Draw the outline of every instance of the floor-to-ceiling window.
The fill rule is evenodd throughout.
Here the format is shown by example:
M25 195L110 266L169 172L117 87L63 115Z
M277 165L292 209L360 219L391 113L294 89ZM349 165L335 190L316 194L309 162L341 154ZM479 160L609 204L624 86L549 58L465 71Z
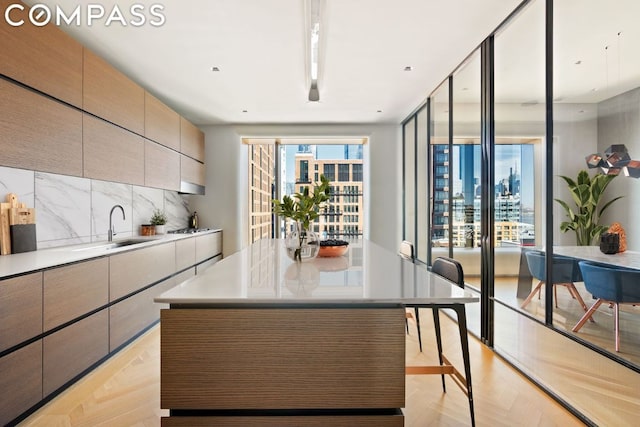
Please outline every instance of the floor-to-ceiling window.
M452 143L450 147L452 154L452 161L449 168L451 176L451 186L449 210L451 217L451 244L452 256L461 263L465 272L465 281L469 289L479 293L481 286L481 260L480 253L481 233L480 186L481 168L480 158L481 112L481 56L479 48L454 72L451 80L452 110ZM480 336L480 304L475 304L468 307L467 314L468 327L476 335Z
M450 165L452 158L452 154L450 150L450 107L449 78L437 88L432 95L430 104L431 112L430 136L429 141L430 157L432 161L428 166L430 175L430 186L429 190L430 204L430 212L422 212L421 215L429 214L430 251L426 254L430 255L430 259L423 260L429 262L437 256L449 256L450 238L450 199L451 183Z
M318 183L322 174L331 182L330 188L331 196L312 225L312 229L324 238L345 239L357 239L362 237L365 231L364 192L363 169L364 165L363 144L366 138L332 139L296 139L248 138L243 141L249 145L249 204L250 208L249 235L252 241L268 237L281 237L285 231L286 223L283 218L273 218L271 200L302 191L304 187Z
M415 214L416 196L415 188L416 154L416 119L413 117L404 123L403 128L403 190L403 239L415 245L416 239L416 218Z

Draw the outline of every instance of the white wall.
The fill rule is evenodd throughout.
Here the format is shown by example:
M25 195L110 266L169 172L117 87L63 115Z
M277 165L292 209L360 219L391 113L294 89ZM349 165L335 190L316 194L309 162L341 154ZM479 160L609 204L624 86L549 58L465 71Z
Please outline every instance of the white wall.
M401 220L401 134L399 125L223 125L201 127L205 134L206 196L189 196L190 207L198 212L202 227L218 227L223 229L223 255L227 256L243 248L248 243L248 148L240 142L243 137L369 137L369 142L364 148L365 164L364 174L365 210L365 236L376 243L395 251L400 240Z
M603 153L606 148L613 144L625 144L632 159L640 161L640 87L602 102L598 106L598 152ZM606 200L622 194L623 198L617 201L606 211L602 222L606 224L618 221L626 231L628 250L640 251L640 223L635 216L636 210L640 205L640 179L631 178L620 175L608 186Z

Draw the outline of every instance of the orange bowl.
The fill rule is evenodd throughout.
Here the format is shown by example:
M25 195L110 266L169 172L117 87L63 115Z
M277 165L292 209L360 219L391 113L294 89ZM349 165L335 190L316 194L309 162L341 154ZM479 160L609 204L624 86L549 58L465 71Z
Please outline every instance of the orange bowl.
M348 245L344 245L340 246L321 246L318 255L320 257L338 257L344 255L348 249Z

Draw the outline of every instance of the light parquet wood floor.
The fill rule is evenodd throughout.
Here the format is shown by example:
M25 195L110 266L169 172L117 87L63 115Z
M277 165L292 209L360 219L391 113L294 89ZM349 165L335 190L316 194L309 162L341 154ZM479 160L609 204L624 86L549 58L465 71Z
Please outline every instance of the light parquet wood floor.
M23 422L20 426L110 426L159 426L161 416L168 415L168 411L159 409L160 388L159 381L160 351L159 326L156 326ZM580 422L545 394L530 383L474 338L470 338L470 346L477 426L581 426ZM447 377L447 393L442 393L440 376L432 375L407 376L406 426L465 426L470 424L467 396ZM424 353L419 353L415 325L410 323L410 333L407 337L407 362L412 364L425 363L437 363L437 356L434 351L435 341L429 310L421 309L422 329ZM445 352L456 366L462 366L456 323L441 315Z

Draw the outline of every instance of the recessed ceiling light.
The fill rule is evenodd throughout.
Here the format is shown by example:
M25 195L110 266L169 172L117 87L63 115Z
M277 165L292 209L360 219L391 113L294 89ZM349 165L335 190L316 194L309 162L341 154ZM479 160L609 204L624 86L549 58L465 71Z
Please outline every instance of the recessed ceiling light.
M217 72L221 71L219 67L215 66L213 66L212 68L211 66L211 71L216 72Z
M413 67L411 66L405 66L404 69L404 71L412 71L413 69Z

